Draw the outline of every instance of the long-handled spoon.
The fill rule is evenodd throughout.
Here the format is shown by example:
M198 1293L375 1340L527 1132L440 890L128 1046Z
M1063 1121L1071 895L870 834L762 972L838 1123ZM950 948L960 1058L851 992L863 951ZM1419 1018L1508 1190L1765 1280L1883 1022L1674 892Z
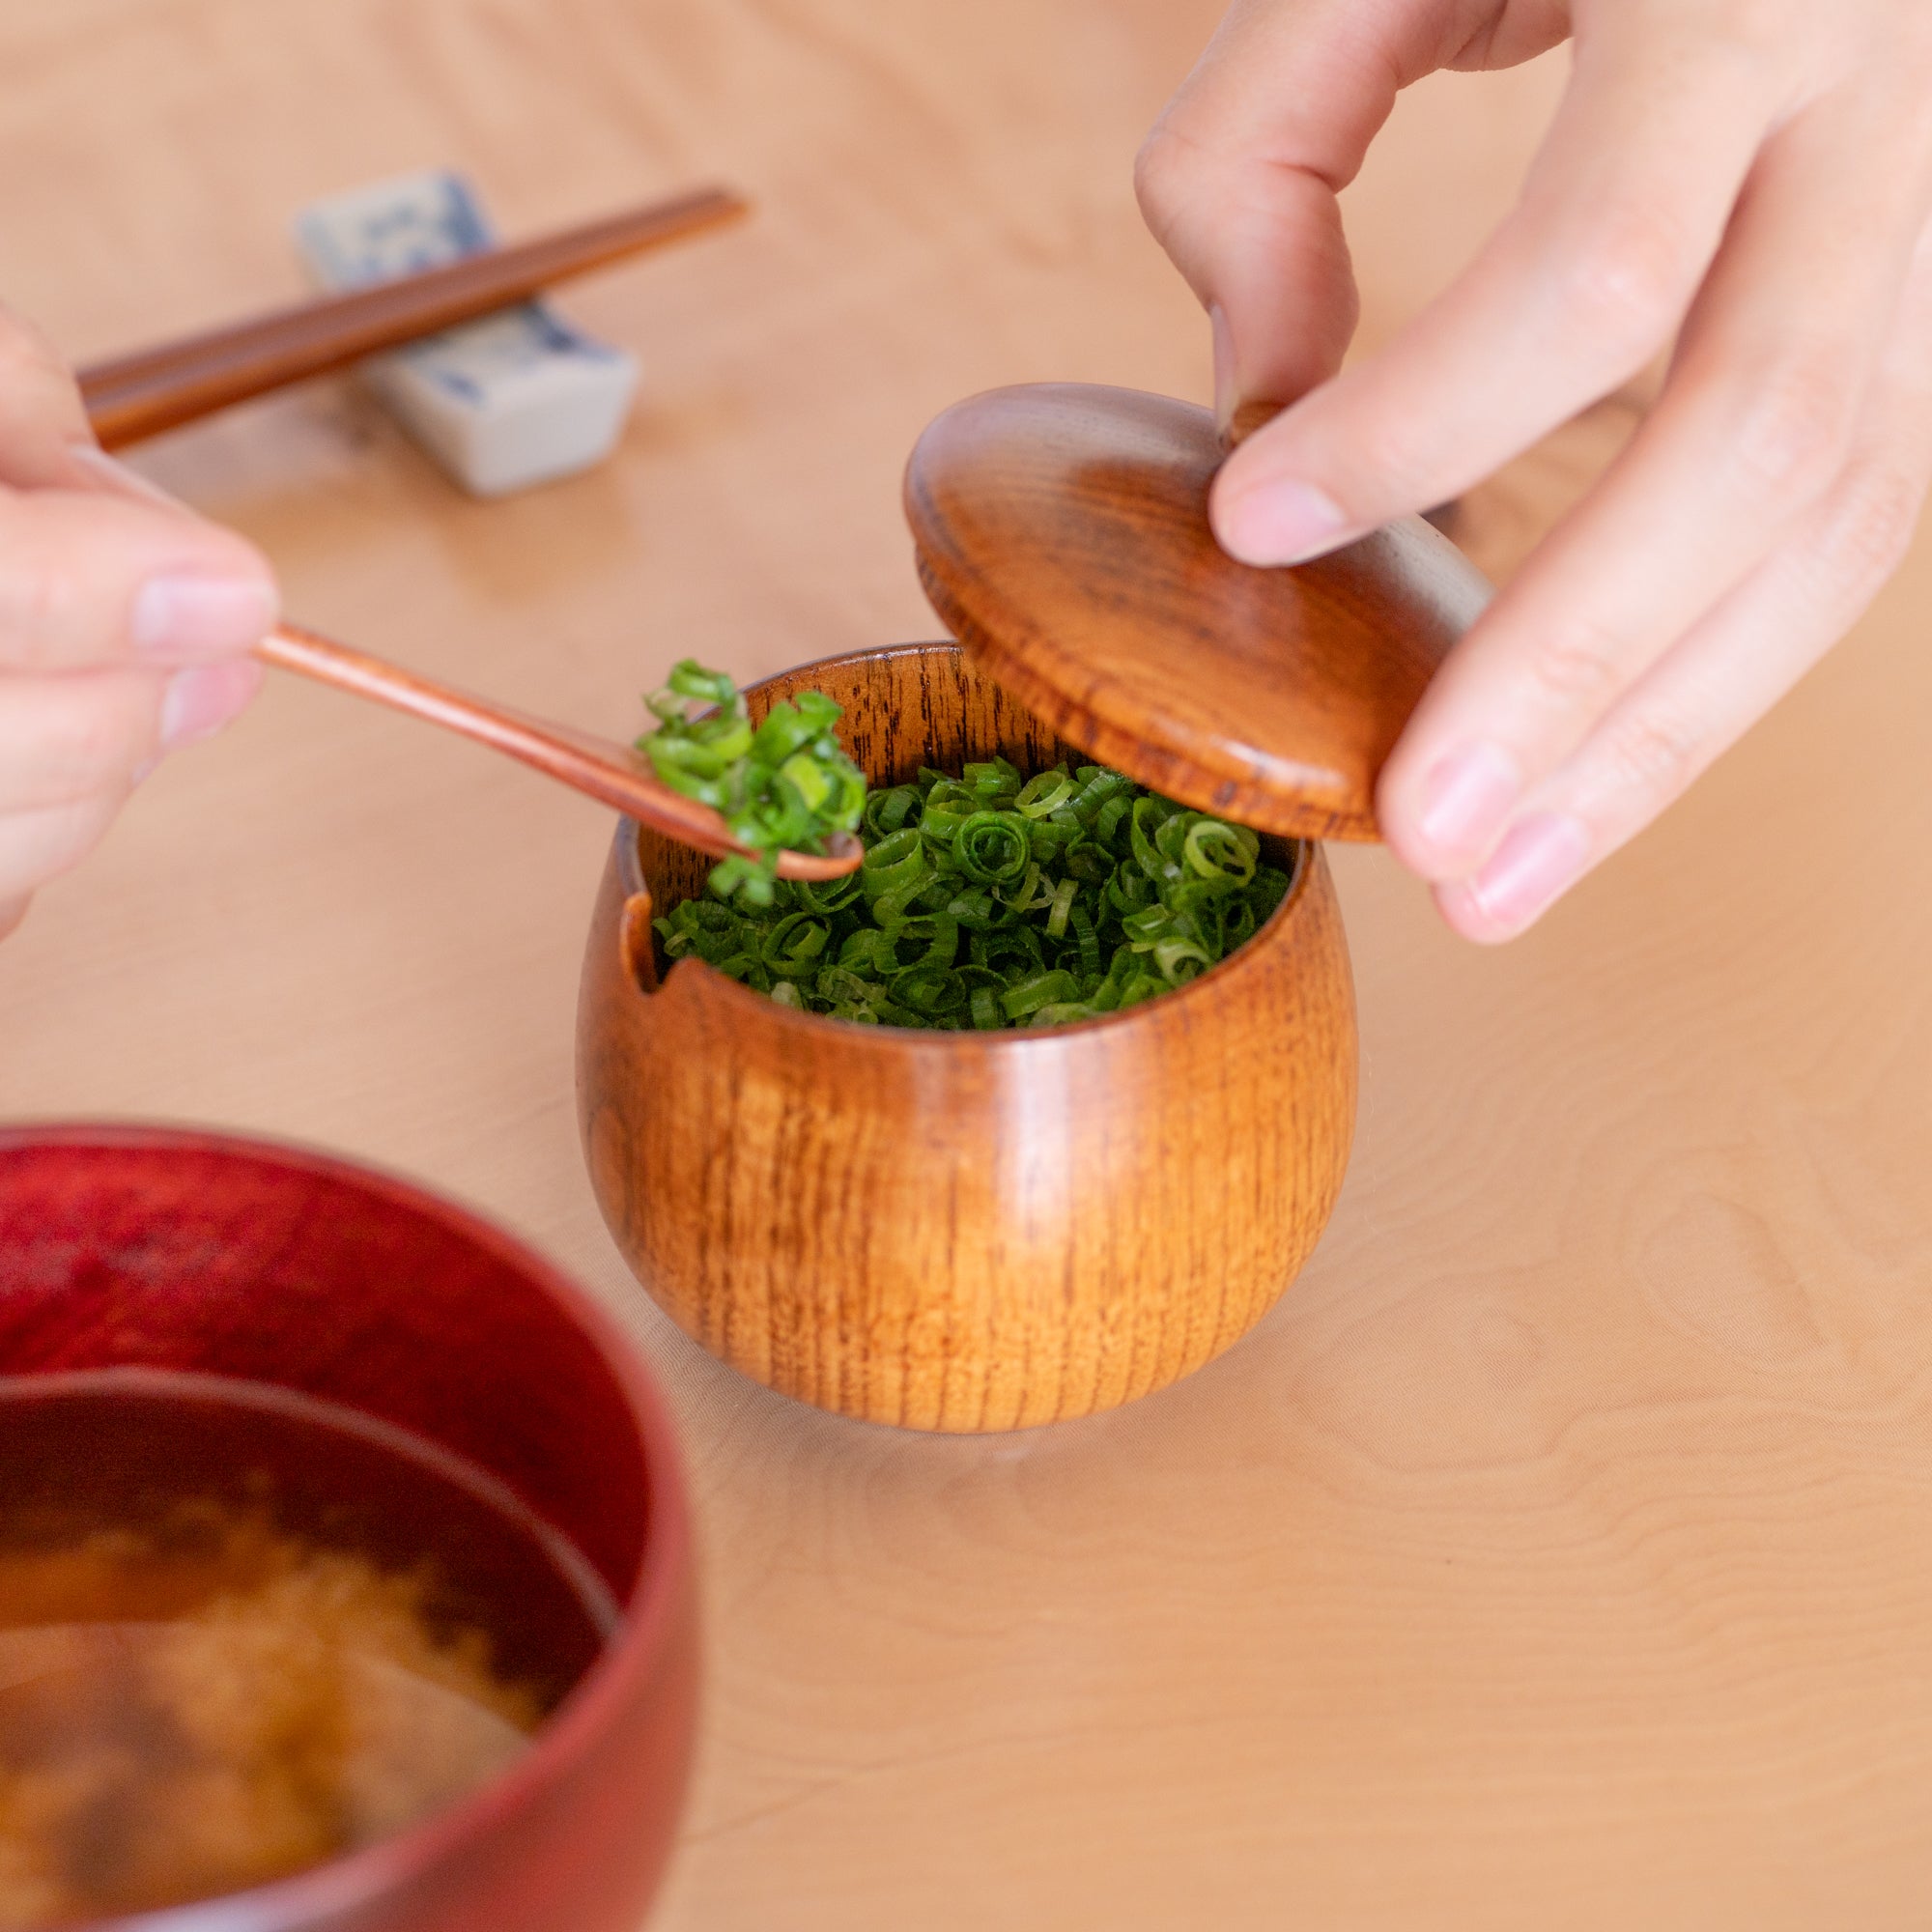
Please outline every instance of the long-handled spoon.
M749 850L731 836L721 813L669 788L656 777L646 758L633 748L463 694L287 622L256 647L263 661L425 720L500 751L680 841L721 856ZM781 877L823 881L852 872L864 859L864 848L852 835L835 834L827 856L783 851L777 860Z

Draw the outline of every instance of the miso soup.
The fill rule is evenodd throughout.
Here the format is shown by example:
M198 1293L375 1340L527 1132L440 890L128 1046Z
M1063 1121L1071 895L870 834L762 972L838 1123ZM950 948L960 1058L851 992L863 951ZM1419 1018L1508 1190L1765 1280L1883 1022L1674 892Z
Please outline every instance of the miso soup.
M616 1621L615 1605L582 1556L484 1471L393 1426L277 1388L213 1378L131 1370L0 1379L0 1927L34 1927L180 1904L283 1878L395 1833L442 1808L504 1769L594 1661Z

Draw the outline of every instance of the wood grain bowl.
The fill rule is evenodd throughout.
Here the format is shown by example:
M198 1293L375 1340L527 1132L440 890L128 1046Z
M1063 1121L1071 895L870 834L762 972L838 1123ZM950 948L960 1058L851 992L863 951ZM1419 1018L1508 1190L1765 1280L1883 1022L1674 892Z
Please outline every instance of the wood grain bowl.
M1357 1051L1352 983L1332 883L1318 845L1265 841L1294 882L1283 905L1252 942L1183 989L1117 1015L1039 1033L933 1034L860 1026L785 1009L693 958L664 965L648 917L701 889L706 861L627 821L620 823L591 923L579 1009L579 1100L585 1155L603 1213L636 1276L686 1331L724 1361L782 1393L854 1418L948 1433L1005 1430L1088 1414L1141 1397L1199 1368L1244 1334L1279 1297L1318 1241L1339 1191L1352 1133ZM951 642L856 652L786 672L753 689L753 713L803 688L822 689L845 707L845 743L875 784L1001 753L1027 770L1080 754L1001 692Z

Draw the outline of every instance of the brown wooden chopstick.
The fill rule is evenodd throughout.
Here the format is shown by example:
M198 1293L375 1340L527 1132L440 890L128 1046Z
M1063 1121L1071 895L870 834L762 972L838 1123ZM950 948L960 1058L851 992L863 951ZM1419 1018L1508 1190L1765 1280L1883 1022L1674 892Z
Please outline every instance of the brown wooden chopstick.
M106 447L121 446L284 385L333 370L527 298L560 280L712 228L747 213L749 203L727 188L706 187L556 234L461 260L407 278L298 305L92 366L79 374L81 390L97 433Z

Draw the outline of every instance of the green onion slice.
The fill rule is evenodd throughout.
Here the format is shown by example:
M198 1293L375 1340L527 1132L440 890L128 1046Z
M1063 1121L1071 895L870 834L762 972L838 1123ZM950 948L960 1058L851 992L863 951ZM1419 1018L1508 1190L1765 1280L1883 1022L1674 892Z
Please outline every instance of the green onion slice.
M657 724L637 742L665 784L721 812L733 836L756 856L732 855L713 868L707 888L715 897L755 909L774 909L779 851L823 853L834 833L859 831L867 803L866 780L832 734L842 709L825 695L810 691L775 703L754 729L743 696L729 676L686 659L675 666L665 687L644 700Z
M984 1032L1060 1026L1122 1011L1190 981L1252 938L1286 898L1291 875L1262 861L1260 838L1250 829L1182 808L1104 766L1057 767L1026 778L1004 757L972 762L956 777L924 768L914 781L869 792L829 734L838 707L811 692L773 710L753 730L728 679L684 664L650 706L664 722L652 758L718 795L730 822L765 838L760 859L729 859L715 869L707 895L681 903L655 923L668 961L692 956L793 1009L867 1025ZM840 829L858 829L867 852L857 874L818 884L776 880L768 862L778 843L823 835L824 813L837 809ZM713 709L687 719L694 702Z

